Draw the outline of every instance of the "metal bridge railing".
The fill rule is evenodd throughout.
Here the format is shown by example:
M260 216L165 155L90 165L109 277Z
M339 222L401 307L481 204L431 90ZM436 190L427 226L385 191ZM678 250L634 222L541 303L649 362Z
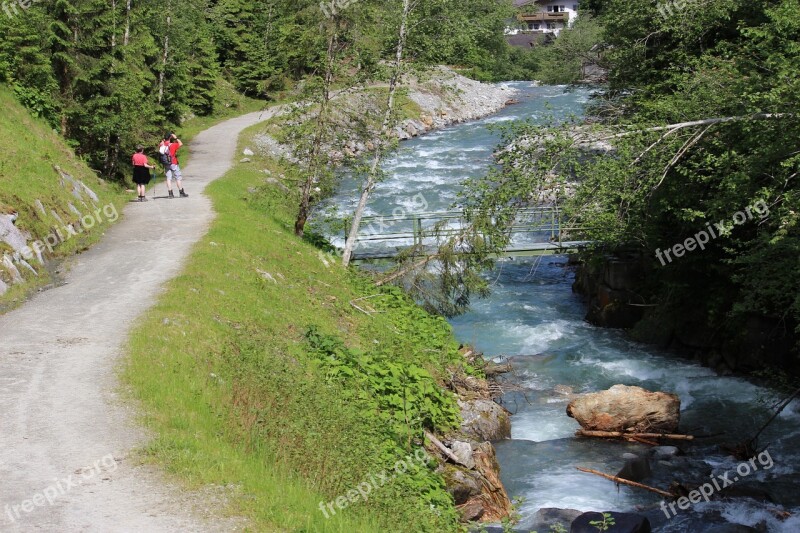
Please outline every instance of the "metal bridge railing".
M464 214L459 211L438 212L382 216L370 216L362 218L357 239L358 243L370 243L391 241L410 240L416 245L423 245L426 239L454 236L458 234L465 225ZM566 233L577 231L583 228L575 227L563 227L562 222L562 212L556 208L531 208L518 211L518 220L509 228L511 236L523 234L540 233L549 233L550 242L563 243L563 238ZM352 219L345 219L345 240L349 234L352 223ZM453 223L453 227L446 226Z

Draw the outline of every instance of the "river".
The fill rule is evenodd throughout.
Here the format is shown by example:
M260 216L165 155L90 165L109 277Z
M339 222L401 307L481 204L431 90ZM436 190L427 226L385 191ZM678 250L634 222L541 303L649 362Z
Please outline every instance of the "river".
M489 358L513 357L516 379L525 392L510 394L503 401L512 412L512 440L496 444L504 484L512 498L521 498L519 529L528 531L538 509L554 507L584 511L629 511L646 513L657 532L703 532L729 522L777 532L800 532L800 476L795 469L800 451L800 402L793 403L766 432L761 442L770 444L767 457L733 486L744 499L703 501L669 519L659 508L660 496L625 487L618 489L609 481L576 471L577 465L615 474L623 465L625 452L648 453L644 445L590 441L573 437L578 424L564 414L569 394L599 391L619 383L675 393L682 397L682 430L714 437L684 448L689 457L680 466L652 461L654 476L645 482L666 488L672 480L693 476L701 482L735 469L740 463L720 452L719 443L742 441L754 433L768 416L767 402L775 402L774 394L741 378L720 376L702 366L627 340L623 332L597 328L584 321L585 307L570 289L575 275L564 256L534 259L501 261L492 276L493 290L491 297L475 302L470 312L451 321L459 341L473 345ZM465 179L485 173L501 135L491 126L521 118L543 121L581 114L591 95L589 88L570 91L563 87L537 87L529 83L510 83L520 91L519 103L481 121L455 126L404 143L383 165L388 178L378 186L370 201L367 215L387 215L394 212L443 211L451 207ZM346 179L331 203L344 212L352 212L356 201L356 183ZM795 515L786 520L777 519L775 509L786 509Z

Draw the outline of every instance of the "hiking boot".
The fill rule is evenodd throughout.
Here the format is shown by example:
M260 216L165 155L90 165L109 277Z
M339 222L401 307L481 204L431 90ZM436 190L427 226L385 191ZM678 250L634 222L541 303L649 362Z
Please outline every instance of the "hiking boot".
M185 192L182 188L180 191L180 197L185 198L187 198L189 195L185 193Z
M170 190L169 193L169 198L171 199L175 198L174 195L173 191Z

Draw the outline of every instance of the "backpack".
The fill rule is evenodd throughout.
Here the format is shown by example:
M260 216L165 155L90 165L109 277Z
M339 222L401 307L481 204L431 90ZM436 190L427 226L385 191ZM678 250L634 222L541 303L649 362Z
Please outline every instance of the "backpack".
M159 148L159 159L163 166L169 166L172 164L172 160L169 149L169 145L162 144Z

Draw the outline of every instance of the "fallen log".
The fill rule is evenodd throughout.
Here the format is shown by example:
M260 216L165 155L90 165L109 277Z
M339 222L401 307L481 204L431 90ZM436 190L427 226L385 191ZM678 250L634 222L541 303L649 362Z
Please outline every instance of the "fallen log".
M594 470L580 467L576 467L579 471L596 475L615 482L619 484L623 484L637 488L643 489L671 499L674 497L672 493L653 487L607 474Z
M585 437L600 438L617 438L628 439L632 438L641 439L656 439L663 438L671 440L685 440L689 441L695 438L693 435L669 434L653 433L629 433L610 431L584 430L582 429L577 431L576 435Z
M431 433L425 430L425 436L449 459L454 463L463 465L459 458L455 456L449 448L448 448Z

